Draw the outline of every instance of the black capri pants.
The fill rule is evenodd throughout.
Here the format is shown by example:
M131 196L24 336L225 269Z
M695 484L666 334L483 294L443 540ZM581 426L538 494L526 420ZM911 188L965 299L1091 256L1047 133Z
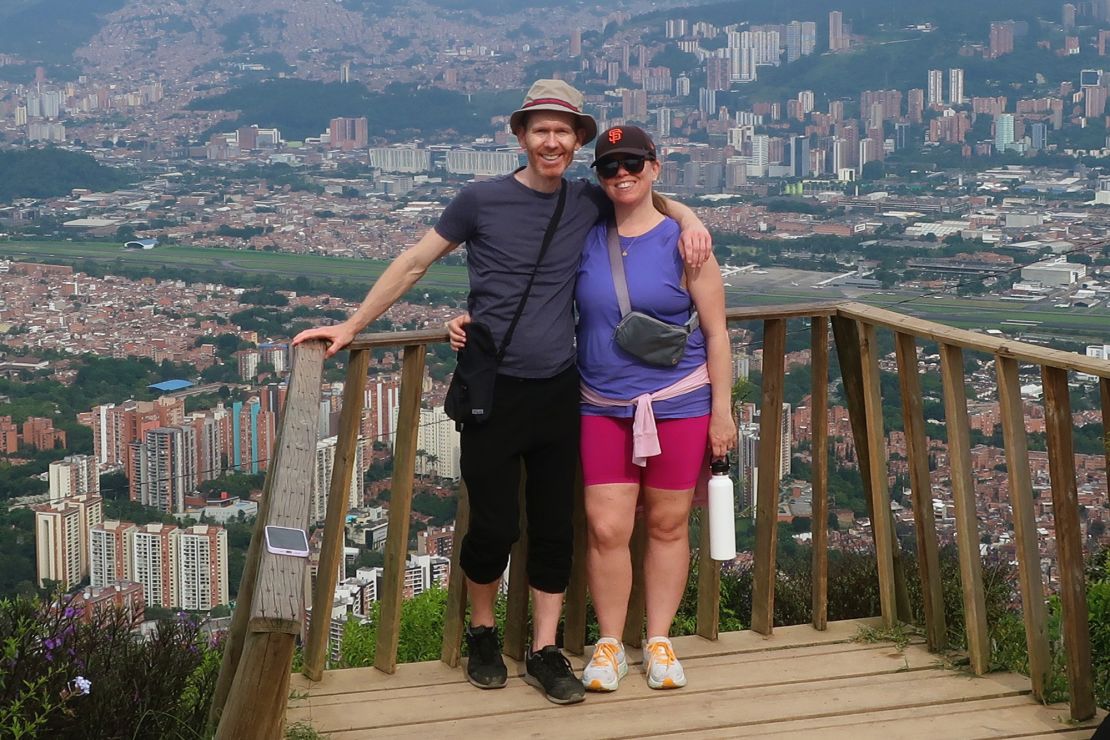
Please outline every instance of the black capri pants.
M523 379L500 375L496 379L492 417L484 424L466 424L461 433L461 472L469 495L470 523L461 545L460 564L467 577L479 585L497 581L507 566L511 548L520 536L518 495L522 464L526 473L525 498L528 539L527 573L530 586L547 593L564 593L569 581L573 548L573 490L579 465L579 375L574 366L549 379Z

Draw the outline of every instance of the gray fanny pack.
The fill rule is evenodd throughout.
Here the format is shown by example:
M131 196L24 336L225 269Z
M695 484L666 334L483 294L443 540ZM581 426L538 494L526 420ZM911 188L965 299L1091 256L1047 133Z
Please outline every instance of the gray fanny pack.
M629 295L617 230L614 223L610 222L608 229L608 248L613 281L622 317L615 329L614 338L621 348L648 364L666 367L676 366L684 354L690 334L699 327L698 312L692 308L690 318L682 325L671 324L641 312L631 310Z

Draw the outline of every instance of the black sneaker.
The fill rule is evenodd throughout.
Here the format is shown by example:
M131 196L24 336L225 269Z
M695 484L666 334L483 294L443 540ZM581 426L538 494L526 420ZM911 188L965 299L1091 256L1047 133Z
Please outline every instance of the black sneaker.
M531 652L526 659L526 670L523 677L526 682L543 690L547 699L555 704L570 704L584 701L585 690L581 681L572 671L569 661L555 645L544 646L539 652Z
M466 671L469 682L482 689L504 688L507 681L507 669L501 654L500 642L496 627L483 626L479 627L467 627L466 636L468 648L468 657Z

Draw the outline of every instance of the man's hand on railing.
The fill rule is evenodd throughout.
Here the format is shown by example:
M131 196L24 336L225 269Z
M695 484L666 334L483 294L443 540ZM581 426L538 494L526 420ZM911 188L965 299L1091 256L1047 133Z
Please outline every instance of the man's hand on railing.
M346 321L335 325L319 327L302 331L293 339L292 344L295 346L306 341L315 340L323 340L329 343L325 353L325 358L331 357L349 345L357 334L357 330Z
M473 320L468 312L449 320L446 324L449 336L449 340L452 350L457 351L461 349L466 343L466 335L465 326Z

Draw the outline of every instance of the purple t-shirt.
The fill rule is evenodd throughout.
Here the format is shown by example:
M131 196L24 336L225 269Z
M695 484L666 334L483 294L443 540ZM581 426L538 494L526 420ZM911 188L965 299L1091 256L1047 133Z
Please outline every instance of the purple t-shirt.
M690 335L684 356L675 367L650 366L622 349L614 339L614 331L621 318L609 259L606 223L600 223L588 233L582 257L575 294L579 317L577 328L578 364L582 381L601 396L613 399L629 399L667 387L693 372L707 358L704 335L699 327ZM675 221L665 218L658 226L638 237L621 237L624 264L631 308L672 324L683 324L688 320L693 306L691 295L682 286L684 265L677 248L679 228ZM686 418L709 414L711 409L710 387L706 385L679 397L655 402L652 408L657 419ZM634 407L598 407L582 403L582 414L617 417L632 417Z
M545 193L530 189L511 174L468 185L447 205L434 229L447 241L466 244L470 289L467 308L474 320L486 323L499 347L537 261L544 234L556 206L558 193ZM598 186L581 179L567 181L567 192L563 215L537 275L499 372L519 378L551 378L575 363L573 305L575 280L586 235L603 214L611 213L611 203Z

